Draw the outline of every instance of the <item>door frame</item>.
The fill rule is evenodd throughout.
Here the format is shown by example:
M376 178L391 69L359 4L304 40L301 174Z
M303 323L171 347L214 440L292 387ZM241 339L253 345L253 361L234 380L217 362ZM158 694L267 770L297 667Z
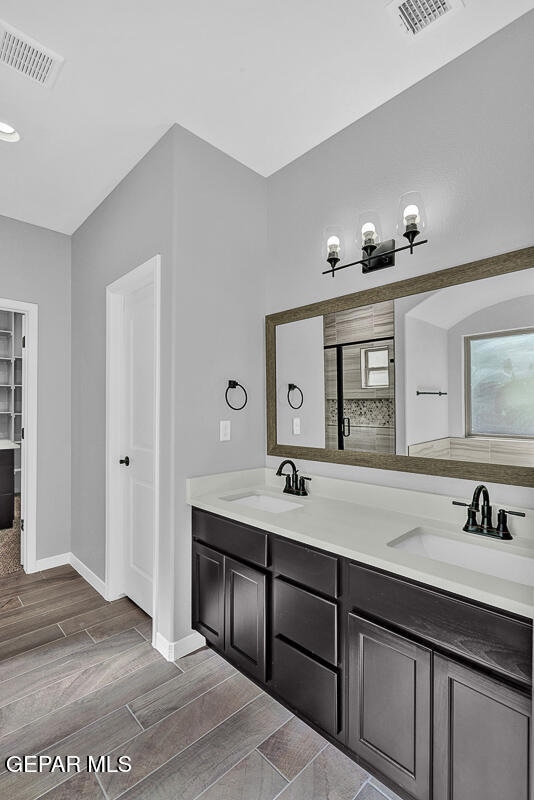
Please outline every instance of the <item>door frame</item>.
M154 287L155 355L154 420L154 516L152 626L152 643L154 647L157 629L158 567L160 528L159 524L160 494L160 393L161 369L160 365L161 325L161 258L158 254L113 282L106 287L106 539L105 598L110 601L124 596L122 567L124 556L124 539L121 470L119 464L121 441L121 419L123 388L123 374L121 366L123 347L124 296L129 292L150 285Z
M23 400L24 440L24 459L21 463L22 470L21 477L21 517L24 521L24 529L21 533L21 560L25 573L37 572L37 473L38 369L38 307L36 303L0 298L0 309L25 315L24 328L25 344L23 362Z

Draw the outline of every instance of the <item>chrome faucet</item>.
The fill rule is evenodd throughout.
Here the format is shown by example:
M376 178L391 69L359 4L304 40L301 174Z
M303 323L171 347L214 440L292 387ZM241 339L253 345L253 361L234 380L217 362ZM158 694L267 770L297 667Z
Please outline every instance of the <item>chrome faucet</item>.
M453 501L453 505L455 505L467 507L467 519L463 529L465 532L483 535L504 540L510 540L513 538L508 528L507 521L507 515L511 514L515 516L525 517L525 513L501 509L499 510L497 527L494 527L492 521L492 507L490 503L489 491L486 486L481 484L476 487L474 491L471 503L467 503L458 501ZM481 521L479 525L477 517L479 511L481 511ZM482 507L480 507L480 498L482 494Z
M307 496L308 494L305 482L311 480L311 478L302 476L298 478L298 471L293 461L286 459L280 464L276 473L277 476L285 475L285 486L283 492L286 493L299 496ZM283 470L286 465L291 466L292 473L290 474L284 473Z

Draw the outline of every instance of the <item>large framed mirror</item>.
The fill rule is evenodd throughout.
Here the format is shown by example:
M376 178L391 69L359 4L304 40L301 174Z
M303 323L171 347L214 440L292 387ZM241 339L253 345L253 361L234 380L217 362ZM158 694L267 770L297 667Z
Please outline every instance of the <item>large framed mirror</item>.
M273 455L528 486L534 486L534 246L501 255L266 316L267 416L267 453Z

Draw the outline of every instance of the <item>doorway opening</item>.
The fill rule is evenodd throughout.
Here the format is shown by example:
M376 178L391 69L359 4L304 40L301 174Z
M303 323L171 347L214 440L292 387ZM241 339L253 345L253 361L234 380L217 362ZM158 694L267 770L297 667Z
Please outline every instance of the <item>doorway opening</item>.
M23 370L24 314L0 308L0 577L22 570L21 539L21 476L24 421L23 412L23 397L24 393Z
M33 572L36 568L36 433L37 411L36 407L37 355L37 305L4 299L0 299L0 577L20 571Z
M127 596L153 618L153 646L155 643L156 628L159 528L159 469L160 345L160 257L156 256L107 286L106 377L106 600Z

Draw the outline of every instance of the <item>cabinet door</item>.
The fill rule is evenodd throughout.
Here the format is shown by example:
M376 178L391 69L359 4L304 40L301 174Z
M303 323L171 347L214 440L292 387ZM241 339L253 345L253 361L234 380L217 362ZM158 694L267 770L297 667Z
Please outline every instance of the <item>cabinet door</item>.
M392 633L353 614L349 614L349 691L348 710L349 724L348 745L352 751L419 800L428 800L430 795L431 669L431 652L398 635Z
M473 669L467 668L447 659L435 656L434 664L434 800L526 800L529 796L529 721L531 714L531 701L526 695Z
M224 556L194 541L193 546L193 624L196 629L205 636L207 641L222 650L224 646Z
M260 681L265 681L265 649L266 629L265 614L266 576L258 571L230 558L225 558L225 575L226 589L225 593L226 625L225 650L232 659Z

